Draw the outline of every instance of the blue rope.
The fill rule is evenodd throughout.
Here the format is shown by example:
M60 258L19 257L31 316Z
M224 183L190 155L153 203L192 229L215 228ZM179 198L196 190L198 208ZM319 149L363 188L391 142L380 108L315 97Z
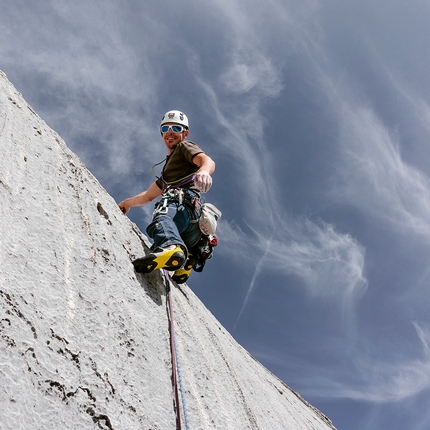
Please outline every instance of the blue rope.
M179 390L181 394L182 407L185 424L185 429L189 430L188 416L185 397L185 392L183 387L181 370L179 357L177 348L176 335L174 329L173 309L172 304L172 298L170 285L171 285L169 276L167 272L168 271L164 271L166 281L166 285L168 293L169 310L170 320L170 331L172 350L172 362L173 374L176 371L179 384ZM180 409L178 404L177 419L178 429L182 428L181 427L180 416ZM176 379L176 375L173 375L174 386L177 403L178 403L177 393Z

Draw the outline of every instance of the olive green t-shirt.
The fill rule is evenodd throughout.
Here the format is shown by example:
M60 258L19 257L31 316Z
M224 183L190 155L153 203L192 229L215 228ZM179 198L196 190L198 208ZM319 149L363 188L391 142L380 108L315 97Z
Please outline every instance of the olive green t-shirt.
M192 180L192 182L183 183L195 173L199 170L199 166L198 166L192 162L193 157L198 154L204 152L198 145L191 141L185 140L177 145L171 154L167 156L163 169L161 177L157 179L156 184L161 190L169 186L178 186L191 189L198 192L199 190Z

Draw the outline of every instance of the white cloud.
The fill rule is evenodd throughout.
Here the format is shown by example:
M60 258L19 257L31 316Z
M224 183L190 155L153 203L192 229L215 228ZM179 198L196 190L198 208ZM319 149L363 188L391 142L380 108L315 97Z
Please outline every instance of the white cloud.
M228 244L232 255L241 255L238 259L243 261L243 254L240 250L246 247L248 257L256 268L242 307L241 314L256 284L256 277L267 270L278 270L285 274L296 276L301 279L310 293L320 297L327 296L341 298L344 311L352 308L353 304L364 293L367 283L364 274L364 248L350 235L336 232L333 226L322 223L317 224L305 218L296 220L290 219L285 215L285 208L281 207L277 198L276 174L271 167L273 163L263 138L263 119L257 104L242 110L237 114L223 112L222 104L211 85L200 76L198 79L208 98L218 121L227 132L227 137L220 142L225 145L231 155L237 159L238 174L245 173L238 179L236 193L243 197L238 200L246 206L240 211L249 214L244 220L253 233L252 237L239 229L237 225L230 225L226 219L220 221L220 234ZM248 129L257 130L258 146L247 133Z
M344 307L354 302L361 297L367 286L367 281L363 273L364 269L365 253L363 248L351 236L339 233L331 226L322 223L318 225L308 220L297 221L291 220L275 223L276 227L270 233L267 227L262 224L262 220L258 220L259 227L253 230L254 235L247 234L224 221L220 221L220 231L224 240L232 248L238 247L247 249L247 255L252 255L251 259L257 268L249 289L251 291L255 283L255 276L262 271L261 266L271 271L279 271L285 275L294 275L302 280L309 293L317 297L327 297L343 301ZM244 259L241 254L237 259ZM231 249L232 255L236 253Z
M254 52L253 57L248 59L249 55L244 56L237 53L232 63L229 67L220 77L220 81L225 91L241 94L246 93L254 89L258 89L261 96L277 96L283 88L281 81L279 72L269 58L258 52Z
M332 392L336 396L367 401L380 402L398 402L414 396L430 388L430 329L415 322L413 324L422 346L422 358L406 358L409 354L404 350L393 351L393 359L383 361L373 360L369 360L367 356L357 356L356 361L357 369L363 377L362 381L354 383L349 382L344 384L340 383L334 385ZM409 356L414 357L415 350Z
M19 37L9 31L7 40L0 44L0 52L5 70L19 66L19 73L26 77L25 96L33 94L37 100L30 102L41 116L49 120L49 125L59 132L73 150L90 165L91 169L103 183L123 180L130 170L135 171L155 159L161 159L163 147L153 145L153 141L160 138L156 125L161 114L153 108L158 104L160 75L153 60L158 54L157 47L169 45L168 35L161 30L161 25L139 9L135 11L126 3L96 1L91 3L80 1L72 3L57 1L46 7L41 3L23 9L11 8L6 12L8 22L15 22ZM134 12L138 15L139 29L131 19ZM151 146L151 155L141 149ZM25 52L25 62L18 57ZM139 158L135 155L139 151Z
M258 41L258 26L252 24L260 11L253 10L236 17L236 2L229 2L229 6L223 12L236 26L232 30L233 38L226 68L219 78L228 92L238 95L234 102L225 102L222 94L216 93L216 82L211 82L202 74L197 54L189 60L194 74L208 101L206 109L212 110L211 116L224 132L220 142L235 161L237 167L235 188L239 204L244 206L236 208L245 216L244 221L252 234L246 234L224 218L220 223L220 234L228 243L229 253L242 256L238 259L249 258L255 268L239 317L246 307L249 297L258 285L257 279L268 271L278 270L283 274L299 277L310 294L320 297L326 296L340 298L346 318L346 309L351 310L353 305L366 289L367 283L364 273L364 248L350 235L337 232L333 226L322 223L315 223L307 219L291 219L278 201L279 194L272 156L264 139L264 125L268 119L262 111L262 106L267 96L277 96L282 89L280 69L272 62L270 50ZM289 20L290 16L280 14L273 17L274 23ZM292 29L300 33L302 29L296 24ZM246 256L240 251L245 246L247 250ZM284 36L289 34L287 29Z
M340 174L333 192L355 205L363 211L383 220L401 233L413 233L424 237L430 245L430 181L424 173L402 160L399 138L396 132L388 130L370 109L348 106L344 106L341 115L340 144L344 162L339 166Z

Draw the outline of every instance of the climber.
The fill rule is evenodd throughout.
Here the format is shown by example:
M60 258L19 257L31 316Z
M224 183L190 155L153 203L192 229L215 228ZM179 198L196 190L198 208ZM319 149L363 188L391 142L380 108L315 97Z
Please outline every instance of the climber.
M138 258L132 262L136 271L140 273L148 273L161 268L175 272L172 278L180 279L183 283L189 276L193 265L188 258L188 250L199 241L201 234L198 222L201 210L200 192L205 193L212 187L212 175L215 169L215 163L196 143L185 139L189 136L189 124L187 116L180 111L174 110L168 112L163 116L160 126L162 139L167 149L167 158L158 164L164 163L160 177L149 186L147 190L133 197L127 198L118 204L120 209L125 215L131 207L143 205L161 196L161 200L155 205L152 221L145 230L153 240L150 254L142 258Z

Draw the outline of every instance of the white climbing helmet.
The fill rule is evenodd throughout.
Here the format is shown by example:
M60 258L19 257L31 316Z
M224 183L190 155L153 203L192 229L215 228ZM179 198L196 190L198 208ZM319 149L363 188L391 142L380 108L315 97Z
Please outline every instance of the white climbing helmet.
M182 112L177 110L171 110L166 113L163 117L160 126L160 128L163 124L168 123L176 123L181 125L189 129L189 125L187 116Z

